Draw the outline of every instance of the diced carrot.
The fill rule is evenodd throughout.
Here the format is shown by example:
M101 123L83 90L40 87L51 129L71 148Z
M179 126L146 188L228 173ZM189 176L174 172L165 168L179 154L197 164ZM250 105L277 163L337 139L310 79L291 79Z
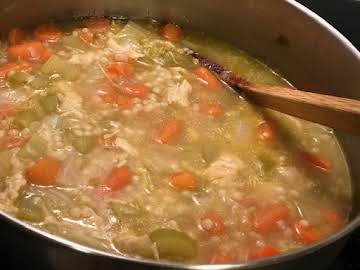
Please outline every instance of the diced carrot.
M135 72L134 68L132 65L125 63L112 63L108 65L106 69L108 74L115 77L131 77Z
M257 131L258 137L260 140L266 143L271 143L275 141L276 137L276 131L273 125L269 122L266 121L261 123L257 126Z
M56 179L61 169L61 163L57 160L49 157L45 157L40 159L32 166L26 171L26 178L29 183L37 185L41 185L46 186L53 185L56 183Z
M26 61L19 60L19 61L11 63L4 64L4 65L0 67L0 79L6 79L10 72L26 71L30 71L32 68L32 64Z
M293 228L294 228L296 240L303 243L304 244L311 244L320 241L322 238L320 233L313 227L309 225L307 226L304 225L299 222L295 222Z
M166 39L170 41L175 43L180 42L183 38L183 32L180 27L174 24L169 23L164 26L162 30L162 36Z
M193 71L193 74L200 80L208 86L209 90L215 91L219 91L220 89L220 83L216 76L211 73L207 68L203 67L200 66Z
M301 160L302 160L311 166L319 169L325 172L330 172L333 168L333 164L331 161L314 154L307 152L301 152L299 155Z
M62 35L62 34L61 30L57 27L53 25L49 24L45 24L47 25L41 25L36 28L34 32L36 38L41 41L45 42L49 42L54 43L52 42L57 42L61 39Z
M124 166L120 167L117 167L112 170L110 174L106 179L104 183L111 191L116 191L120 190L126 186L131 182L132 177L132 173L129 168L130 167Z
M92 18L86 21L86 27L95 32L100 32L100 33L108 31L110 28L111 24L110 20L109 20L105 18Z
M197 182L193 176L193 175L186 171L182 171L182 172L170 176L169 184L173 187L177 189L183 190L188 189L188 190L192 190L197 188Z
M23 42L26 38L26 32L19 28L13 28L9 33L8 37L8 41L10 46L17 45Z
M11 57L16 59L20 58L20 59L38 62L46 62L47 60L50 56L50 52L43 46L41 42L37 41L33 41L29 42L26 42L18 45L12 46L8 48L8 52Z
M116 137L115 135L103 134L102 134L97 137L97 142L98 144L103 146L106 147L112 147L114 142L115 142Z
M345 223L344 217L341 213L334 209L329 209L324 212L324 217L325 221L327 224L335 229L338 229L342 227Z
M117 96L116 102L119 107L123 110L128 110L132 109L134 105L133 98L123 95L119 94Z
M154 140L161 144L168 144L173 143L180 138L181 134L183 133L184 127L184 122L180 120L175 119L165 122L160 129L154 136Z
M290 216L290 211L288 207L281 205L275 205L271 207L263 210L255 214L255 217L253 223L253 229L257 232L261 234L268 234L274 232L278 228L277 223L278 221L282 220L287 221Z
M127 83L122 85L122 90L124 94L129 96L132 97L144 98L147 97L150 91L150 90L147 86L140 84L133 84Z
M280 252L275 248L271 246L265 246L261 247L256 247L249 250L248 255L248 260L255 260L270 257L276 256L280 254Z
M85 43L89 45L93 44L94 40L94 34L92 32L88 31L80 31L78 35L79 38Z
M215 253L210 259L210 263L213 264L226 264L234 262L234 257L232 256L221 253Z
M219 104L215 102L210 102L205 104L204 104L200 107L200 111L204 113L212 116L216 118L217 118L223 115L224 111L223 107Z
M106 84L102 87L101 91L100 96L105 103L112 104L116 104L117 102L118 94L117 92L112 85L108 84Z
M0 148L3 149L11 149L17 147L19 147L26 143L29 139L29 137L21 136L4 136L6 137L2 139L0 143Z
M0 104L0 119L2 119L8 117L15 116L17 113L17 111L14 105L7 103L4 103Z
M222 235L225 231L225 226L221 217L216 214L212 213L208 213L201 217L199 227L201 230L206 232L211 235L215 236L216 235Z

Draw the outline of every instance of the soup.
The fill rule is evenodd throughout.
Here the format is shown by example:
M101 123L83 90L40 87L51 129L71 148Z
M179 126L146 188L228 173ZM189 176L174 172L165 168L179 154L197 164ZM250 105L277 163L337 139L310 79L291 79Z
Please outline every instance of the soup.
M351 187L346 162L331 129L254 106L232 90L188 54L187 46L220 63L252 82L288 85L287 81L258 60L226 43L200 33L191 32L185 33L173 24L162 26L154 21L125 21L94 18L87 21L42 25L33 30L13 29L1 44L0 138L0 209L40 229L93 248L120 255L149 259L201 264L241 262L275 256L318 242L334 233L347 223L351 203Z

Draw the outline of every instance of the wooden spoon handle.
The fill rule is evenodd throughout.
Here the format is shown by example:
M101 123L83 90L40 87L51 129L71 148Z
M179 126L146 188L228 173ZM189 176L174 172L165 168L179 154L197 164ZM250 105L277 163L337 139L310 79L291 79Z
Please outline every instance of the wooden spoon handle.
M321 124L351 133L355 135L360 135L360 101L344 98L308 92L291 89L286 87L261 85L249 83L250 84L239 84L238 87L242 89L250 100L259 105L307 120Z

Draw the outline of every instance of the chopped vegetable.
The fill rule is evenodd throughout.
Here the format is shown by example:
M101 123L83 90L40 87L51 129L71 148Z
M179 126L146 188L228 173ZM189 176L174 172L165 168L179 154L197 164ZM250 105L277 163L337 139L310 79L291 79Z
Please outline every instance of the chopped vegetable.
M95 136L79 136L75 134L70 130L65 131L66 137L75 149L79 152L83 154L87 154L91 152L96 146L97 141Z
M36 38L41 41L46 42L51 42L49 43L57 42L61 39L62 35L62 33L60 29L54 25L49 24L47 25L41 25L36 28L34 32Z
M219 104L215 102L210 102L205 104L204 104L200 107L200 111L204 113L212 116L216 118L217 118L223 115L224 111L223 107Z
M30 86L36 89L45 88L49 85L49 80L47 76L41 74L37 74L35 78L29 82Z
M5 64L0 67L0 79L4 79L8 77L8 75L12 72L24 71L28 71L32 69L32 65L29 62L25 61L17 61L17 62Z
M37 111L34 109L29 109L18 114L14 120L15 125L21 128L25 128L30 126L31 123L40 119L41 118Z
M159 143L162 144L168 144L173 143L178 140L183 132L184 128L184 124L182 120L173 119L175 120L171 120L164 123L163 124L160 129L154 136L154 140Z
M133 99L130 97L123 95L120 94L116 95L116 104L123 110L129 110L133 108L134 104Z
M257 127L258 138L262 141L266 143L271 143L275 141L276 139L276 131L273 125L269 122L265 121L265 122L260 123Z
M202 230L206 232L211 235L220 235L224 234L225 230L225 226L223 222L223 219L218 215L214 213L207 213L201 217L199 226L201 230Z
M319 169L325 172L329 172L333 169L333 165L331 161L314 154L307 152L301 152L299 155L301 160L303 160L307 164L311 166Z
M56 179L60 171L62 166L60 162L57 160L49 157L45 157L40 159L26 171L26 178L29 183L37 185L41 185L46 186L55 185L56 181Z
M17 110L14 106L14 105L7 103L3 103L1 104L0 105L0 119L6 118L8 117L15 116L17 114Z
M30 41L32 42L27 42L9 47L8 50L9 56L10 56L16 59L21 58L19 59L26 60L43 63L48 60L50 56L50 52L43 46L41 42L35 41Z
M235 260L233 256L226 255L222 253L215 253L210 259L210 263L213 264L226 264L234 262Z
M56 112L58 103L57 96L52 94L50 95L44 96L40 98L39 99L39 103L42 108L47 113L51 113Z
M209 90L214 91L218 91L222 88L219 87L221 86L219 81L216 77L216 76L211 73L207 68L203 67L200 66L193 71L193 74L201 81L207 85Z
M251 260L263 259L264 258L276 256L280 254L280 252L275 248L271 246L263 246L261 247L256 247L250 250L248 254L248 259Z
M46 151L47 147L43 139L37 135L35 133L28 141L20 150L18 153L19 157L24 158L37 159L41 157Z
M336 229L338 229L340 228L345 224L343 215L338 211L333 209L334 210L328 210L324 212L324 218L326 223L332 227Z
M17 136L6 136L1 140L0 141L0 149L10 149L24 145L29 139L29 137L21 136L15 135Z
M64 46L80 50L84 51L90 48L88 46L81 38L79 34L79 36L70 35L68 36L64 36L62 40Z
M99 32L101 33L105 32L109 30L111 26L111 21L105 18L92 18L86 21L86 27L95 32Z
M42 201L40 197L31 195L26 195L25 193L20 199L17 206L18 206L18 211L16 215L19 219L34 223L41 223L45 218L45 212L43 208L41 206L41 201Z
M286 221L290 216L290 211L286 206L280 205L275 205L271 207L263 210L255 214L255 217L253 223L253 229L257 232L265 235L271 233L276 230L277 230L277 222L282 220Z
M195 241L189 236L186 233L170 229L157 229L150 234L151 241L155 243L160 259L168 259L180 261L187 260L191 259L195 257L197 252L197 245Z
M312 244L321 240L322 238L319 232L313 227L309 225L305 225L300 222L295 222L294 225L294 229L296 240L303 243L304 244Z
M194 178L190 173L186 171L182 171L182 172L172 175L170 178L169 184L173 187L177 189L183 190L186 189L192 190L196 189L198 185L196 180Z
M134 68L130 64L124 63L112 63L108 65L106 69L108 74L115 77L131 77L135 72Z
M162 30L162 36L166 39L172 42L176 43L181 41L183 37L183 33L180 27L174 24L168 24L164 26Z
M19 28L13 28L9 33L8 37L8 41L10 46L17 45L23 42L26 38L26 32Z
M60 75L63 79L72 81L77 79L80 75L80 71L78 67L76 65L68 63L68 62L55 55L52 55L46 63L42 66L41 71L45 74L51 75L56 73Z
M8 80L12 87L17 87L25 84L29 81L31 76L28 73L21 71L17 72L16 72L9 76L8 75Z
M144 182L146 191L149 192L153 191L154 189L154 185L153 180L151 174L151 173L147 168L143 167L139 168L138 169L138 173L141 178Z
M11 158L11 152L7 151L1 151L0 154L0 178L3 178L10 175L12 171L13 165L12 167Z
M103 183L99 185L96 189L96 194L100 197L102 197L110 192L114 192L119 191L128 185L131 181L133 177L133 175L129 168L130 167L124 166L120 167L117 167L113 168L109 175L106 178Z
M133 83L127 83L123 85L122 84L121 90L122 88L123 93L131 97L134 97L143 98L147 97L150 91L150 89L146 86L141 84Z

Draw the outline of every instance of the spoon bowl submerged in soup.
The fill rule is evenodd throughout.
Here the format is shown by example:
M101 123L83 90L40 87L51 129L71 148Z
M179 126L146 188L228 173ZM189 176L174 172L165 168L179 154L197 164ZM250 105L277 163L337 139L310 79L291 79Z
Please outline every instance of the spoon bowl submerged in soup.
M3 41L1 49L0 136L0 209L44 230L82 244L112 253L135 257L200 264L207 263L232 263L275 256L318 242L339 230L347 223L351 202L350 178L342 152L331 129L253 106L225 85L212 73L187 54L186 45L219 62L251 81L275 84L288 84L285 80L263 64L245 53L223 42L199 33L185 33L176 25L161 26L156 21L112 21L102 17L79 22L42 25L31 31L15 29L10 32L8 41Z

